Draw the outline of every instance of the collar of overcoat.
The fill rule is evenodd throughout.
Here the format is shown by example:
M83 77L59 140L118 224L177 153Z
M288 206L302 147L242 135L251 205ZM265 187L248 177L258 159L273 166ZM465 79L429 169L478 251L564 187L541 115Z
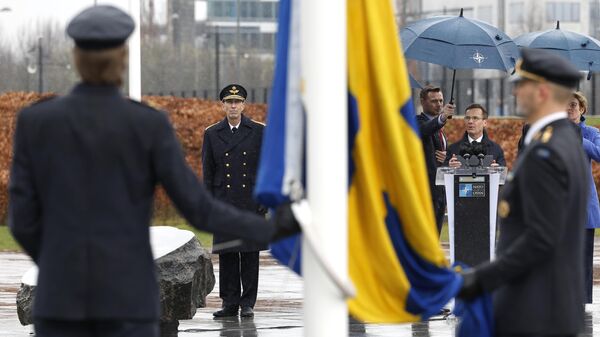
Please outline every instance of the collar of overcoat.
M226 116L217 126L217 133L219 137L227 144L225 151L229 151L239 144L241 142L248 136L250 135L254 126L251 120L243 115L242 115L240 124L236 133L232 133L228 122Z

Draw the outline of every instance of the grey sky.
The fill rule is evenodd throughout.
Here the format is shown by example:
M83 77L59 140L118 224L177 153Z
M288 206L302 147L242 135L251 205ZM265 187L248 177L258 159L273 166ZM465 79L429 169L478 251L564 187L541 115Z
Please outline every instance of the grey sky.
M29 25L39 20L52 19L64 25L75 15L85 8L94 4L94 0L0 0L0 9L7 7L11 9L10 11L0 12L0 40L6 40L13 41L18 38L17 34L19 27ZM164 0L155 0L156 22L164 22L166 1ZM109 4L114 5L128 11L130 0L97 0L97 4Z

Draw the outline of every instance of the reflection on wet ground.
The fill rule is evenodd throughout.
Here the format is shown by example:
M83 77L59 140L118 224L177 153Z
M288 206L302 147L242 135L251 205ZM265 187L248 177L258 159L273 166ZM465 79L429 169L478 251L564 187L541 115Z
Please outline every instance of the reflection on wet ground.
M212 312L219 309L221 303L218 297L218 284L207 298L207 307L198 309L197 313L192 320L180 321L178 337L273 337L277 336L296 337L303 336L302 317L302 279L275 263L268 254L262 253L261 258L260 282L258 299L255 309L255 317L249 319L236 317L230 318L213 319ZM31 266L30 260L22 254L0 253L0 337L31 337L31 327L22 327L18 321L16 313L15 296L20 284L21 275ZM354 321L350 322L349 335L355 337L385 337L389 336L424 337L436 337L453 336L457 320L450 318L435 317L427 322L396 325L364 324ZM585 331L580 337L590 337L594 335L594 329L600 333L600 284L595 284L594 304L586 306ZM594 262L596 273L600 273L600 246L597 243ZM216 276L218 280L218 263L214 263Z

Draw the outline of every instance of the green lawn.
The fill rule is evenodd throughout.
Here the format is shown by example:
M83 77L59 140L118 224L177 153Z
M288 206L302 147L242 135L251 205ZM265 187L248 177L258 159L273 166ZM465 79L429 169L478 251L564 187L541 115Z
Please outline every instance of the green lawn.
M212 247L212 234L201 231L187 224L185 220L179 217L175 217L168 219L154 219L152 225L169 226L175 227L181 229L189 230L195 233L196 237L200 242L202 246L208 248Z
M0 226L0 250L1 252L12 251L21 251L21 249L17 243L15 241L9 231L8 227L6 226Z
M208 233L200 231L190 226L183 220L179 218L173 218L175 219L166 220L154 221L153 225L161 225L177 227L177 228L189 230L195 233L202 246L208 248L212 247L212 235ZM0 226L0 252L19 252L23 250L20 247L15 241L9 231L8 226Z

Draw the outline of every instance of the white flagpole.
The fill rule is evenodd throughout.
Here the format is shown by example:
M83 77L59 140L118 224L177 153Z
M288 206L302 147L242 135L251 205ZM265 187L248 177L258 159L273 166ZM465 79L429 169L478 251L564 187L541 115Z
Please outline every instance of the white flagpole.
M348 168L347 125L346 0L293 0L300 1L300 18L301 66L304 91L303 98L307 114L307 194L312 213L312 225L322 244L322 251L333 263L337 275L347 275L347 210ZM312 337L348 336L348 311L343 293L332 281L323 268L316 260L316 256L307 242L303 242L302 272L304 279L304 335Z
M141 46L140 31L141 19L140 10L141 12L140 0L129 0L129 4L130 14L133 18L136 26L134 31L129 40L129 97L134 100L141 101Z

